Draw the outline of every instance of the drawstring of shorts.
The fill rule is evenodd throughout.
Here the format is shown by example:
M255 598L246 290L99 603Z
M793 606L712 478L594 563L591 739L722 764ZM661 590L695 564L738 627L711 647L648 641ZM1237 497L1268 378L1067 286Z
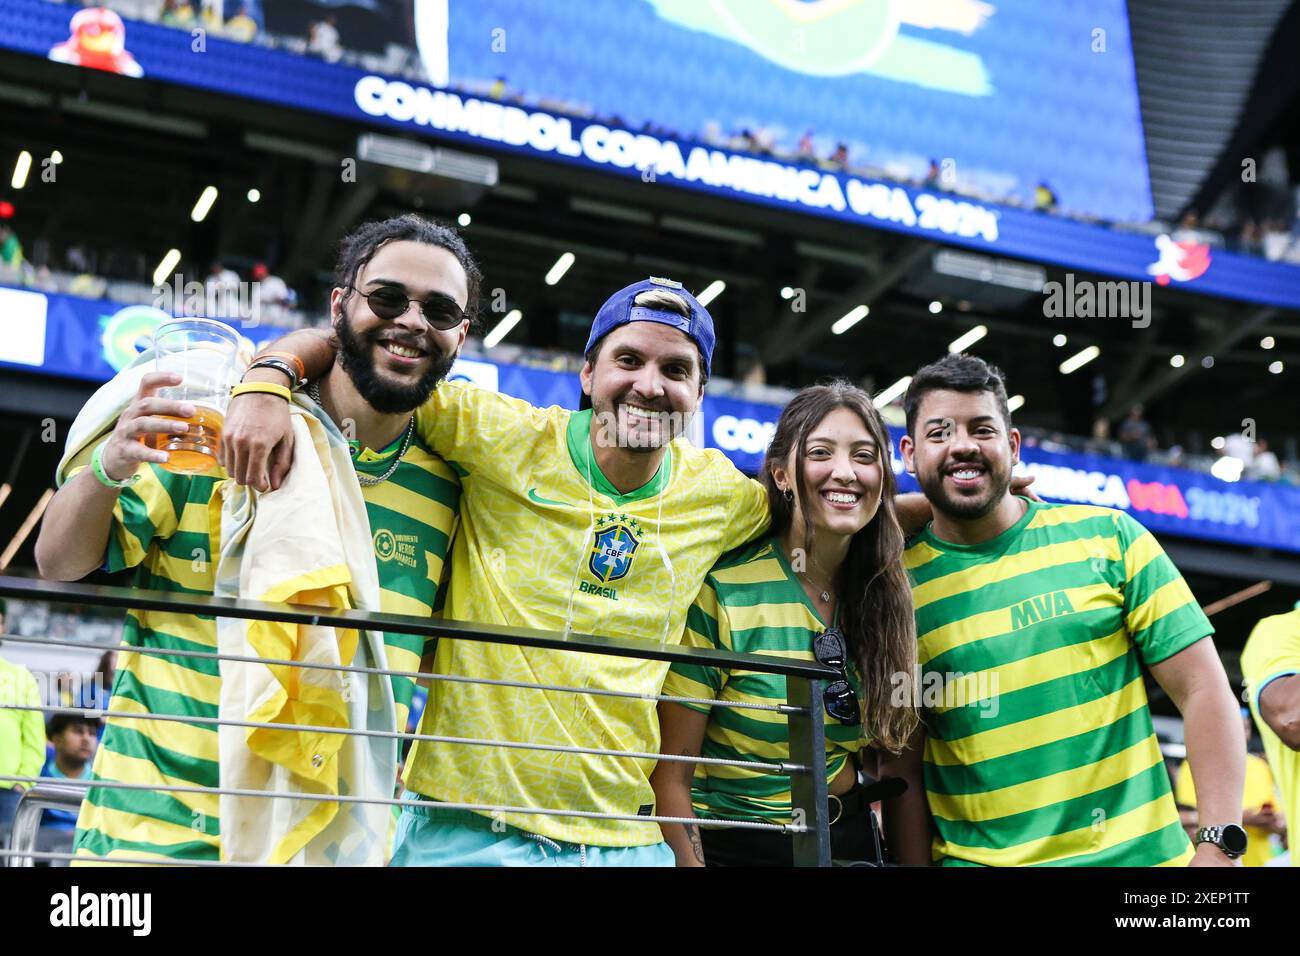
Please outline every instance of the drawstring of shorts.
M562 852L562 846L557 842L540 834L534 833L524 832L523 836L537 843L544 859L550 860L545 848L549 847L554 850L557 854ZM587 867L587 857L585 844L579 844L580 856L580 867Z

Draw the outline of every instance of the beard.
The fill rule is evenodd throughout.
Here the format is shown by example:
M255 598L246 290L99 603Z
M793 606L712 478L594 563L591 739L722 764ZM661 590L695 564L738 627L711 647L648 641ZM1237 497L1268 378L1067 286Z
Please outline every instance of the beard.
M975 495L955 493L945 483L945 472L952 464L946 462L938 469L923 474L918 468L917 479L923 492L933 509L959 520L973 520L985 517L997 507L1010 490L1011 468L980 458L966 463L982 466L985 470L986 490Z
M377 336L358 336L351 326L350 320L344 314L334 327L339 343L338 361L363 399L377 411L386 414L398 414L413 411L427 400L439 382L445 378L454 363L456 356L441 354L433 342L429 368L415 382L396 382L379 372L374 363L374 347L378 340Z

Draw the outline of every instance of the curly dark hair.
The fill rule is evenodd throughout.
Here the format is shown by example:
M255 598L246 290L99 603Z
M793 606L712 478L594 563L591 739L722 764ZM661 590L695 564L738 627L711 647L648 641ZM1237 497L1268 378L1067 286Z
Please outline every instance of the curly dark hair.
M1011 421L1004 375L997 367L973 355L950 353L939 360L921 368L915 373L903 399L907 433L915 438L915 426L922 400L928 392L941 390L972 393L988 392L994 395L1004 422L1010 430Z
M442 248L454 255L466 274L467 288L466 317L470 319L471 328L477 324L482 274L476 261L460 234L452 227L411 213L383 220L365 223L342 239L335 271L335 284L344 290L343 302L347 302L358 274L382 246L392 241L412 241Z

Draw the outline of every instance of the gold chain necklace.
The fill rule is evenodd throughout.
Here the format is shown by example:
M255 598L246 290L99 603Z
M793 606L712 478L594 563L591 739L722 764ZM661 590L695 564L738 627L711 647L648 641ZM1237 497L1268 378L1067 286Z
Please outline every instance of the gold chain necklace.
M383 474L375 477L364 475L357 471L356 476L359 484L364 487L369 487L379 484L391 477L396 470L408 450L413 437L414 425L414 415L408 422L401 447L394 457L392 463ZM311 382L308 391L314 402L324 410L317 382Z

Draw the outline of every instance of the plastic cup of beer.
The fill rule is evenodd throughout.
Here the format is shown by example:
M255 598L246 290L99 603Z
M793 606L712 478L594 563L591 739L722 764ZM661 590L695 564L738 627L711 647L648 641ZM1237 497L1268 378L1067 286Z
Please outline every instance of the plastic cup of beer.
M169 459L160 466L174 473L195 475L211 473L219 469L217 457L231 387L237 375L240 336L230 327L219 322L198 318L184 318L166 322L157 328L154 338L156 371L178 373L182 378L181 384L160 389L158 395L162 398L190 403L195 407L195 415L182 420L190 426L183 434L153 434L151 443L154 448L168 453Z

